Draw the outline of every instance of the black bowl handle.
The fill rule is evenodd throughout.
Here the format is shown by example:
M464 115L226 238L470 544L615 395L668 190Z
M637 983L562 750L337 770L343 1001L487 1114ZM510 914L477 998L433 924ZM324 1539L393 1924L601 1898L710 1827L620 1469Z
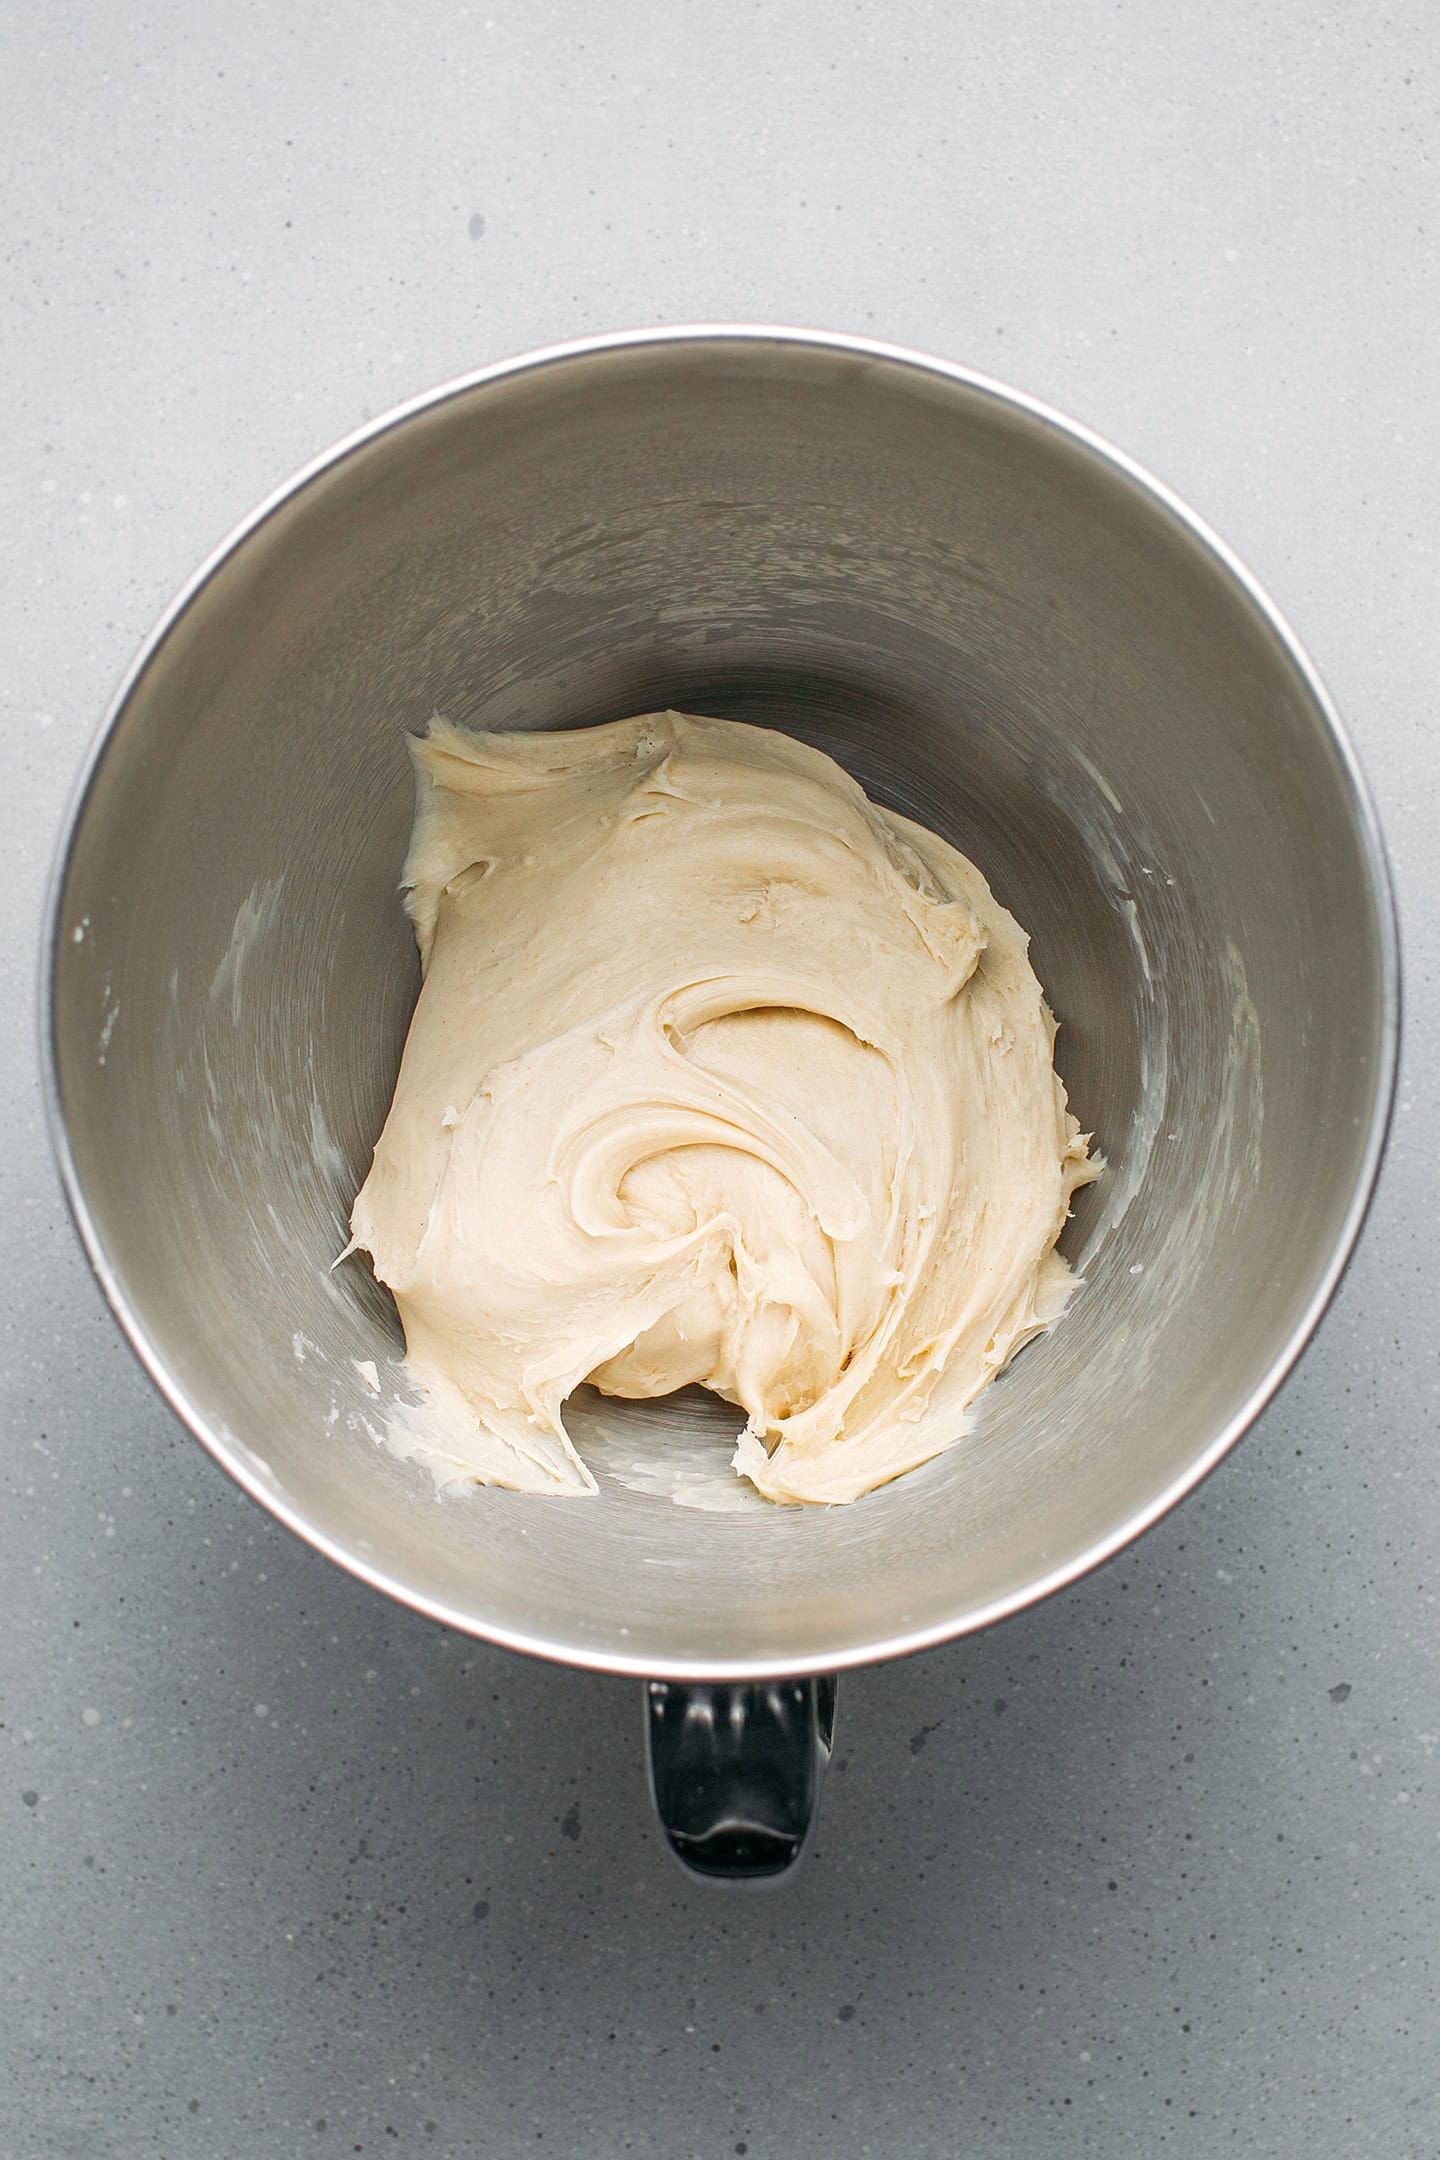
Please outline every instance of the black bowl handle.
M721 1883L755 1883L787 1876L802 1857L817 1817L821 1785L832 1747L837 1683L831 1675L758 1683L700 1685L662 1681L645 1682L645 1716L648 1758L655 1807L672 1852L692 1874Z

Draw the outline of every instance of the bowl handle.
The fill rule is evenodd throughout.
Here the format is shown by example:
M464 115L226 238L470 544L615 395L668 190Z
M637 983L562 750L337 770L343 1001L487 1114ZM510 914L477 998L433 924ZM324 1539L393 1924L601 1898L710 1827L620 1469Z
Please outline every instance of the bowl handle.
M755 1683L699 1685L657 1680L645 1682L645 1725L651 1784L656 1811L672 1852L690 1873L721 1883L757 1883L788 1876L804 1854L817 1816L821 1786L832 1748L837 1682L831 1675Z

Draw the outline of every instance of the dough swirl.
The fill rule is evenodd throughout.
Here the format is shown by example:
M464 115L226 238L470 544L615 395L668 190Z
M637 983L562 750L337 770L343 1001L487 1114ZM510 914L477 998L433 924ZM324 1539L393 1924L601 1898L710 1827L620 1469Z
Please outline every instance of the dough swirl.
M405 877L424 973L392 1106L352 1218L354 1236L398 1301L412 1373L445 1412L446 1447L465 1476L526 1490L580 1494L596 1489L563 1424L564 1400L584 1379L613 1396L655 1397L698 1382L744 1411L733 1463L772 1501L845 1503L937 1454L963 1431L965 1407L1025 1341L1057 1316L1073 1281L1054 1249L1075 1188L1096 1173L1053 1066L1054 1028L1020 930L971 863L934 834L876 807L832 759L776 731L667 712L560 734L472 734L438 719L415 745L418 811Z

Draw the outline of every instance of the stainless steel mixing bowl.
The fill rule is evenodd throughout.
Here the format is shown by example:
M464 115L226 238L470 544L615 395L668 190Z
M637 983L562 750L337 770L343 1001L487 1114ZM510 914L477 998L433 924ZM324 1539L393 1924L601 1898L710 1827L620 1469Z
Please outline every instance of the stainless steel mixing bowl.
M83 779L57 873L48 949L53 1124L73 1210L105 1290L147 1369L195 1434L249 1492L320 1551L421 1612L499 1643L573 1663L691 1683L808 1675L896 1655L990 1623L1076 1578L1152 1523L1218 1461L1276 1387L1315 1324L1355 1238L1382 1148L1397 1047L1397 952L1382 844L1348 743L1308 660L1251 579L1186 509L1116 452L1037 403L955 367L861 341L766 330L704 329L599 339L485 370L368 426L272 497L196 577L155 632L116 700ZM392 1306L357 1259L330 1271L387 1105L418 977L397 883L413 806L405 739L435 712L489 728L575 726L665 704L779 725L835 753L878 799L934 826L972 856L1032 935L1035 964L1062 1024L1057 1063L1110 1171L1079 1203L1064 1245L1085 1279L1066 1316L984 1398L974 1433L941 1460L847 1509L708 1513L606 1479L598 1499L563 1503L486 1490L438 1507L427 1474L375 1442L385 1415L356 1366L374 1359L389 1395L401 1339ZM701 1413L630 1407L629 1455L646 1459Z

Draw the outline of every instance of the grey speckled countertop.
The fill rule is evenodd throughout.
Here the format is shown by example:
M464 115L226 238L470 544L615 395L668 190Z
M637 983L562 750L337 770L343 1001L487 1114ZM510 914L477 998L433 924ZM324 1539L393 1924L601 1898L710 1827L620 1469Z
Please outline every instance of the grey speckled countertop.
M801 2160L1360 2154L1428 2160L1440 2149L1440 1688L1436 1172L1440 609L1437 605L1440 29L1433 6L1016 4L564 5L559 1L116 9L56 0L5 12L4 790L3 1302L4 1490L0 2152L5 2159L407 2154ZM1389 1165L1360 1256L1301 1371L1219 1475L1126 1559L993 1635L850 1681L816 1863L789 1895L733 1901L692 1891L664 1859L646 1809L634 1686L518 1661L394 1611L272 1526L173 1423L119 1341L64 1220L38 1114L30 1018L39 896L69 780L118 671L176 584L251 501L364 415L489 357L589 329L689 318L770 318L870 331L980 365L1059 403L1139 456L1196 503L1270 585L1326 671L1376 785L1397 867L1408 953L1408 1054Z

